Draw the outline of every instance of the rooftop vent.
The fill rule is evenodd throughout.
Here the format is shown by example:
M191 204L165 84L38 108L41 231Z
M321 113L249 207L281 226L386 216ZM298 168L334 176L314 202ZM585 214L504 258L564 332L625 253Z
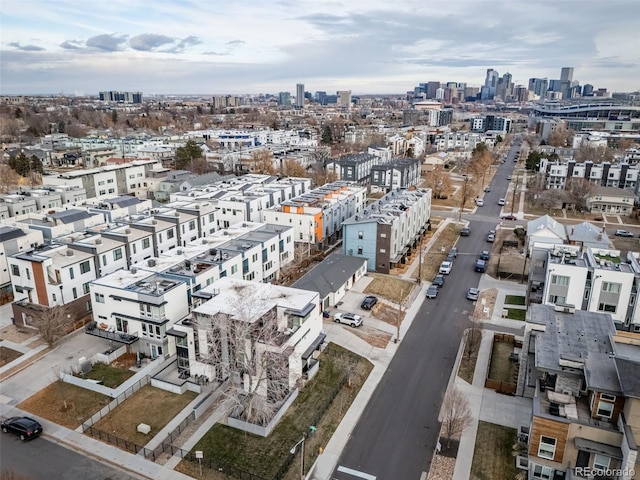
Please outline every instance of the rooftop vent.
M95 244L98 245L102 244L102 240L99 238L95 240Z
M150 267L155 267L156 265L156 260L154 259L150 259L147 261L147 265Z
M135 267L131 267L130 269L130 273L132 274L136 274L137 272L137 268Z
M66 255L69 257L73 257L75 253L73 250L69 249L66 251Z

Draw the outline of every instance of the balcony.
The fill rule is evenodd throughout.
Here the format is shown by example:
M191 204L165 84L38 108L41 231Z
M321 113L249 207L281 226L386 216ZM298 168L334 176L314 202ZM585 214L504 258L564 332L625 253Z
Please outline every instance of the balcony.
M113 330L99 328L96 322L89 322L85 327L85 333L112 341L128 345L131 345L139 340L138 334L130 334Z

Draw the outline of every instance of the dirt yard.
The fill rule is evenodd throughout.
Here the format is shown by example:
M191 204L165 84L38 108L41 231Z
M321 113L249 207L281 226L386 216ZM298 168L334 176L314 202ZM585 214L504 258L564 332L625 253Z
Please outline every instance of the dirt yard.
M5 365L22 356L22 353L4 346L0 346L0 367Z
M74 430L103 407L109 403L110 398L95 392L60 381L56 381L21 403L17 407Z
M26 327L18 327L14 325L10 325L5 327L0 330L0 339L9 341L20 344L36 336L39 333L34 329Z
M368 284L364 291L364 293L382 297L395 303L399 303L406 300L411 291L415 287L415 283L411 282L387 275L369 273L370 276L374 277L374 280Z
M355 335L364 340L375 348L385 349L392 337L391 334L374 329L352 329L351 332Z

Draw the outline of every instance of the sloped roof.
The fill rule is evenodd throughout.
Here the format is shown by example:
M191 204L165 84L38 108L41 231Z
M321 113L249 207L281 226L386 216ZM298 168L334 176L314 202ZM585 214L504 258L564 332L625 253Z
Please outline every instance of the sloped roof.
M331 293L336 291L345 284L348 279L366 262L366 258L354 256L351 256L334 253L325 258L323 261L293 284L291 287L306 290L317 291L320 295L321 300Z
M538 218L530 221L527 224L527 235L531 236L538 232L542 230L547 229L553 233L559 238L564 240L566 237L565 227L561 224L548 215L543 216Z
M73 209L60 211L50 215L53 218L65 224L72 223L76 221L86 219L91 217L92 215L87 212L88 211Z
M0 226L0 242L6 241L26 235L22 229L6 226Z
M609 248L611 243L606 231L586 221L581 223L567 227L567 234L570 241L579 242L593 246L599 246L603 248Z
M622 392L625 397L629 397L640 398L640 370L638 367L638 362L626 359L615 357L615 363Z

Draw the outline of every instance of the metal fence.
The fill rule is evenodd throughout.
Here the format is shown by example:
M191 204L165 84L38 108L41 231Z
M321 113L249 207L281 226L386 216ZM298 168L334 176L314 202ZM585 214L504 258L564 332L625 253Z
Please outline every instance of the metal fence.
M83 423L82 427L84 432L90 427L91 427L110 412L131 396L141 388L149 383L150 376L145 376L132 385L119 395L106 406L104 407L85 422Z

